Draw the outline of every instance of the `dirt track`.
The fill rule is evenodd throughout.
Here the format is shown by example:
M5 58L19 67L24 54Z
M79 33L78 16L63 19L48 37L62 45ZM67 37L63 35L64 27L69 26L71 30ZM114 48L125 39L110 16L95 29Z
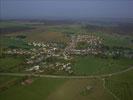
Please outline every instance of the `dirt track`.
M124 73L133 69L133 67L130 67L130 68L117 72L109 74L96 75L82 76L68 76L54 75L47 75L33 74L19 73L0 73L0 76L28 76L39 77L52 78L57 78L70 79L79 79L92 78L96 78L109 77L120 74Z

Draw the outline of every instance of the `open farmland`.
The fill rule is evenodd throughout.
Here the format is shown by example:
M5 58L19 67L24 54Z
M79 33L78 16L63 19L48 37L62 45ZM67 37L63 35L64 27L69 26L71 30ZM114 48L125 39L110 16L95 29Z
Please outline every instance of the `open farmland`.
M29 85L21 85L21 83L19 83L16 85L11 87L7 90L4 91L0 93L0 99L3 100L9 100L12 96L12 99L16 100L20 99L18 100L38 100L36 99L46 100L47 96L55 90L58 89L59 86L65 82L65 80L61 79L53 79L45 78L47 79L43 78L44 79L40 78L34 78L33 81L33 83Z
M58 24L56 23L52 24L48 24L37 22L19 22L5 22L0 23L0 28L7 28L8 31L6 34L2 34L0 38L0 89L3 91L0 91L0 100L64 100L126 100L132 100L133 91L132 90L132 81L133 53L133 38L131 34L123 35L119 34L122 32L116 33L112 33L115 31L113 30L107 30L102 27L101 31L97 30L90 30L91 26L86 28L81 24ZM26 29L11 31L8 28L23 27L30 27L30 29ZM98 27L96 25L94 29Z
M21 67L24 61L24 58L22 57L13 57L7 56L9 57L4 57L0 58L0 72L15 72L19 71L20 65Z
M69 80L67 81L62 85L54 92L52 93L48 96L48 100L54 100L52 99L61 100L74 100L76 97L76 100L86 100L90 99L91 100L91 99L96 100L106 100L108 97L108 100L113 100L113 97L111 96L107 93L106 92L103 88L102 86L102 82L98 80L94 79L78 79L74 80ZM87 90L86 90L87 87L91 87L93 89ZM95 96L96 95L98 96Z
M2 77L1 75L0 82L1 87L2 86L7 84L5 83L7 83L12 80L19 79L21 77L14 77L8 76Z
M88 56L84 57L80 56L82 57L76 57L76 61L74 62L76 62L73 68L76 71L74 71L77 76L77 74L80 75L92 75L105 74L117 72L128 68L132 66L133 66L133 63L131 59L125 59L123 58L115 60L111 58L104 59L92 56Z
M68 37L64 34L57 32L45 32L41 33L37 33L30 35L26 38L29 38L27 39L31 41L44 42L52 42L63 43L67 43L69 41L69 37ZM33 35L34 35L34 36L33 37Z
M129 36L131 35L122 36L124 35L114 34L110 34L98 32L94 32L96 33L91 33L96 35L99 36L104 39L104 44L111 47L115 46L122 47L126 47L133 48L133 42L132 44L133 37Z
M8 21L4 22L6 21L1 21L0 24L0 28L1 32L0 33L1 35L6 34L17 32L25 31L28 30L33 29L33 27L24 23L16 22Z
M90 99L97 100L106 100L108 97L108 100L113 100L113 97L108 94L104 89L102 85L102 81L101 81L94 79L78 79L74 80L70 79L71 80L62 79L58 79L40 78L33 78L33 82L32 84L23 86L24 85L18 84L15 86L11 87L7 90L3 91L0 95L0 99L3 100L9 100L11 95L12 97L12 99L17 100L24 100L22 99L29 100L34 100L38 99L47 100L55 100L53 99L60 100L74 100L76 97L76 100L82 100L80 99L86 100ZM86 87L92 87L92 89L87 91L86 92ZM98 96L95 96L96 95ZM99 99L100 98L102 99Z
M23 39L21 39L14 37L9 36L5 37L7 36L4 36L0 37L0 47L3 48L16 48L29 49L32 47L30 46L28 46L26 41Z
M103 32L96 31L92 32L87 32L89 31L85 29L80 25L70 25L60 26L62 25L48 26L42 25L40 29L38 26L38 29L36 29L37 32L34 31L33 33L34 33L34 37L33 34L29 34L28 33L28 38L29 40L40 41L46 41L51 38L49 37L50 35L51 34L55 34L55 37L53 38L52 36L51 39L55 39L53 40L58 41L56 40L60 41L58 40L63 41L59 39L62 39L60 38L64 39L65 42L68 41L69 38L65 36L73 35L74 34L78 35L76 34L81 34L85 33L89 35L93 35L93 34L97 36L99 36L104 39L105 46L106 45L111 47L114 46L128 47L133 48L132 44L133 45L132 41L133 39L130 35L111 34L110 34ZM48 37L50 38L46 38L48 39L45 38ZM48 35L46 34L50 34L49 35ZM38 32L39 30L39 34Z
M133 78L132 80L133 74L133 70L130 71L122 74L121 74L117 76L112 76L114 77L107 78L105 82L107 83L105 85L109 90L110 91L120 100L132 100L133 96Z
M133 0L0 0L0 100L133 100Z

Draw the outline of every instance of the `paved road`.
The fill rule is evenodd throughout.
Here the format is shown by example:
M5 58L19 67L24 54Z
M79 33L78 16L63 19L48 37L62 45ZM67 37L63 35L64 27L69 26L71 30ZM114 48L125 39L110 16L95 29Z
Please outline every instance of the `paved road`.
M95 78L108 77L120 74L124 73L133 69L133 67L130 67L130 68L117 72L109 74L97 75L81 76L69 76L55 75L46 75L34 74L20 73L0 73L0 76L30 76L39 77L52 78L57 78L70 79L80 79L91 78Z

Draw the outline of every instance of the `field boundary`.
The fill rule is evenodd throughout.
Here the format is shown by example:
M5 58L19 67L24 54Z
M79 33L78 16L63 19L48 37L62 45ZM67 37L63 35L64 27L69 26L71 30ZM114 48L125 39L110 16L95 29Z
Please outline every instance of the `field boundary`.
M109 74L97 75L81 76L69 76L55 75L48 75L34 74L20 73L0 73L0 76L22 76L20 77L24 76L28 76L39 77L52 78L57 78L70 79L79 79L92 78L97 78L106 77L110 77L116 75L118 75L124 73L133 69L133 67L129 67L131 68L128 68L124 70Z

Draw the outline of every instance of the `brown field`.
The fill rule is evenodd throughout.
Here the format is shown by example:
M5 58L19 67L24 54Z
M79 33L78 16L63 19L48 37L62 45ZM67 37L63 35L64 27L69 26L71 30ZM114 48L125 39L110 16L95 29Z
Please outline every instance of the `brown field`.
M48 97L47 100L113 100L113 97L104 90L106 89L104 89L102 84L103 84L101 80L92 79L88 80L90 79L78 79L72 80L73 79L67 81L56 90L51 93ZM87 86L92 86L92 90L88 91L89 92L85 95L82 94L83 90L84 92Z
M40 33L34 33L33 35L30 34L30 35L28 35L27 39L30 41L37 41L37 42L58 42L58 43L67 43L69 41L69 38L66 35L58 32L40 32ZM34 36L33 35L34 35Z

